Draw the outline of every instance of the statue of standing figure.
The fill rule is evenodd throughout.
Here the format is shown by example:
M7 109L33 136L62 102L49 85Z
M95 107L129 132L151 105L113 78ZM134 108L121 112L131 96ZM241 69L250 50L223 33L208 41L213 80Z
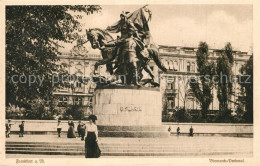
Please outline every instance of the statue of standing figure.
M100 65L106 64L107 69L110 73L120 77L122 83L128 85L135 85L140 86L145 84L150 83L155 86L159 86L159 84L154 81L154 76L148 64L148 62L152 59L161 70L165 72L166 69L161 62L159 58L159 54L158 49L154 47L152 48L150 44L145 43L146 39L150 37L148 25L144 13L143 8L142 8L132 13L124 12L120 13L120 20L115 24L106 28L106 30L102 30L97 28L87 31L87 37L91 44L92 48L100 48L103 59L95 64L95 70ZM147 72L151 78L147 80L142 80L143 77L142 72L144 70ZM108 32L112 33L116 33L120 32L121 36L114 40L112 36Z

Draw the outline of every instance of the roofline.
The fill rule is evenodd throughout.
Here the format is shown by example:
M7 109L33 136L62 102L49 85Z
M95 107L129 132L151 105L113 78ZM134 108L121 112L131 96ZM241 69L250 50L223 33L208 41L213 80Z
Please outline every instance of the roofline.
M158 45L160 50L160 47L165 48L173 48L188 49L198 49L198 47L194 47L184 46L176 46L162 45ZM234 50L232 51L236 53L238 52L241 53L246 53L244 54L249 55L248 52L244 51ZM209 48L209 50L212 50L218 52L218 51L222 51L222 49Z

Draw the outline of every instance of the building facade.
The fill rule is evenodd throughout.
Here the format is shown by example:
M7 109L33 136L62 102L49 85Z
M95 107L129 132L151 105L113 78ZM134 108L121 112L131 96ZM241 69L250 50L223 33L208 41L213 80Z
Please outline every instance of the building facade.
M58 100L58 108L59 112L64 113L64 112L69 105L77 105L83 109L84 111L84 116L87 116L93 113L93 94L95 87L96 89L96 84L90 81L85 81L83 82L78 79L77 79L70 81L70 86L67 88L58 89L54 94L57 96ZM101 56L96 54L88 54L87 52L83 54L77 54L73 51L70 52L63 53L61 54L63 55L59 56L60 60L59 63L62 64L66 64L67 68L66 69L70 75L75 75L79 78L81 78L86 77L84 78L90 77L94 69L94 65L96 61L101 59ZM104 72L101 73L105 73L105 69L104 65L99 68L99 71L104 71Z
M190 114L196 114L196 110L200 110L200 106L196 100L191 89L189 85L189 78L194 77L198 74L196 60L196 54L197 48L187 47L161 46L160 47L160 54L162 58L164 64L169 71L168 73L160 73L161 85L161 91L164 92L168 100L168 112L173 112L178 108L183 108L189 110ZM233 54L234 59L234 63L232 67L232 72L234 77L241 75L240 69L247 61L251 55L246 52L234 51ZM233 84L233 91L234 93L230 99L234 102L229 102L229 107L232 111L233 116L235 113L236 106L234 103L237 101L238 95L240 92L240 86L236 80ZM214 88L212 93L214 98L212 103L210 104L209 109L208 115L215 115L219 108L219 103L217 97L217 90ZM209 49L209 61L216 61L220 55L221 50L213 49Z
M189 78L197 74L196 55L197 48L187 47L165 46L161 45L159 48L160 55L162 62L169 71L166 73L162 73L158 68L153 61L150 62L150 66L155 77L155 81L160 82L160 89L168 101L167 108L167 113L173 113L176 109L185 107L192 114L201 108L200 107L189 86ZM78 105L84 109L84 115L87 116L93 112L93 93L96 86L92 81L82 83L81 81L77 81L70 83L73 85L69 88L58 89L55 93L59 100L58 109L64 111L68 105ZM90 54L85 50L80 52L73 50L72 51L64 53L60 56L60 63L64 63L68 65L67 70L69 74L81 77L90 77L94 69L94 64L101 59L101 55L97 54ZM234 51L234 63L232 71L235 76L241 74L240 71L241 66L244 65L250 56L247 52ZM213 92L214 99L210 106L209 114L214 115L219 108L216 89L214 89ZM209 52L209 59L214 62L220 55L220 50L210 49ZM238 83L234 83L233 90L236 94L231 97L232 102L237 100L237 94L240 92ZM103 65L98 68L98 73L101 75L106 76L110 75L106 71L106 67ZM234 113L236 106L234 103L230 102L229 107Z

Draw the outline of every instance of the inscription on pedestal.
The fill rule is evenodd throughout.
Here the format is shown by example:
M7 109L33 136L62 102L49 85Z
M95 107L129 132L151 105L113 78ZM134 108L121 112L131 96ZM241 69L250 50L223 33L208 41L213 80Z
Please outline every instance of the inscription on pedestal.
M132 106L121 106L120 109L121 112L126 111L142 111L142 110L141 106L134 106L130 105Z

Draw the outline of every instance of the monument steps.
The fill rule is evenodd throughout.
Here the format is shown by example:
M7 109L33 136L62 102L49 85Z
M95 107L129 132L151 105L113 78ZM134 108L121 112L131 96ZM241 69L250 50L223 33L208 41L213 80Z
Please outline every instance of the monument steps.
M178 148L184 149L198 146L203 144L198 142L199 143L193 143L192 145L186 144L187 145L176 146L176 144L166 143L156 143L152 144L138 143L140 144L134 143L128 143L124 144L120 143L117 144L113 143L102 143L98 145L105 148L116 149L120 148L147 149L151 148L155 149L159 149L164 148L164 149ZM62 147L71 148L84 147L84 141L81 142L83 143L54 143L38 142L32 143L34 142L8 142L6 143L6 147L51 147L55 148ZM228 144L228 148L243 148L236 145L231 145L233 144L229 145ZM223 145L214 146L214 148L222 148L227 147L225 144L221 144ZM204 148L209 148L213 145L205 145Z
M210 146L198 146L201 148L197 148L196 144L203 144L198 142L198 143L191 145L187 144L182 146L174 144L168 143L157 143L153 144L147 143L148 144L138 143L129 143L125 144L119 143L109 143L99 144L100 148L102 152L102 156L188 156L205 155L209 155L238 154L251 155L252 153L251 151L245 150L241 147L233 145L227 146L224 144L220 146L214 146L214 149ZM24 154L47 155L84 155L84 142L80 143L58 143L36 142L6 142L6 154Z
M146 153L167 153L165 152L173 153L177 151L179 153L184 153L188 151L186 150L168 149L145 149L147 150L141 149L122 149L112 150L101 148L102 152L107 153L141 153L139 152ZM80 153L84 153L84 148L73 149L59 148L26 148L22 147L24 148L6 148L6 151L20 151L41 152L51 152L49 153L56 152L61 152L59 151L65 152ZM236 153L237 152L237 148L236 150L224 149L216 149L209 151L210 153L219 152L223 152L223 151L232 153ZM200 153L203 151L199 151L195 149L191 149L193 150L189 150L189 152L196 153Z
M169 147L130 147L125 146L117 147L116 148L110 147L100 146L101 149L107 151L177 151L175 150L182 151L188 151L186 150L192 151L194 150L199 151L201 151L195 148L185 147L187 148ZM80 146L76 147L65 147L67 146L61 147L57 147L53 146L45 147L37 146L31 147L25 146L19 147L11 146L7 146L6 149L9 150L21 149L26 150L53 150L62 149L70 151L75 150L73 151L84 150L84 147ZM212 149L208 148L204 148L203 150L215 151L218 150L225 150L232 151L243 150L243 148L237 147L239 148L231 147L227 148L223 147L220 147ZM236 148L234 149L229 149L231 148Z
M156 156L154 157L159 156L201 156L206 155L204 156L215 155L243 155L244 157L253 155L251 154L253 153L239 152L231 152L223 151L220 151L216 152L155 152L157 153L153 152L102 152L102 156ZM84 152L77 152L59 151L52 152L50 151L26 151L22 150L20 151L15 150L11 151L8 151L8 154L24 154L43 155L74 155L83 156L85 155Z
M80 152L76 151L77 152L69 151L40 151L24 150L6 150L6 153L9 154L27 154L42 155L84 155L84 152Z

